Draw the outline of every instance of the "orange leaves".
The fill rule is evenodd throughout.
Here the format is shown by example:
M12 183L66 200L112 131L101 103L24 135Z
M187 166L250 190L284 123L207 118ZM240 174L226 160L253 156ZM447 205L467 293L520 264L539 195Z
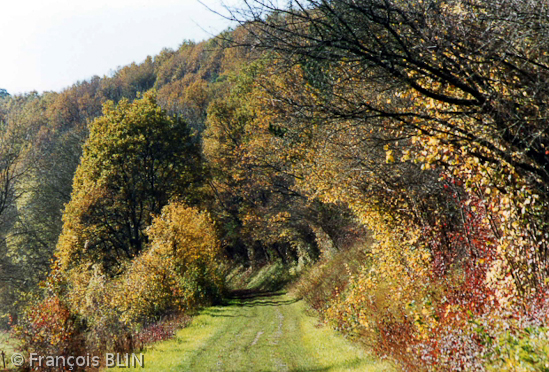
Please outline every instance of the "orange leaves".
M56 355L60 356L79 355L82 340L80 338L80 331L76 317L69 309L67 305L57 295L45 298L41 301L29 307L19 321L14 330L15 334L20 339L22 348L27 352L37 352L43 355Z

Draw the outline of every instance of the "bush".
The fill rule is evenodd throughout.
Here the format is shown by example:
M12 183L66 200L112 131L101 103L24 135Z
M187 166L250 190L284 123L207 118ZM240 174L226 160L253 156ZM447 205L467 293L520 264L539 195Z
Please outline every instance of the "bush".
M508 331L501 335L497 340L497 345L489 356L489 361L486 366L488 371L513 371L517 372L536 371L545 372L549 371L549 330L545 327L528 327L515 333Z
M299 297L304 299L317 311L322 311L327 309L337 294L346 288L352 275L358 273L362 266L366 260L367 250L369 246L370 242L365 242L359 245L356 245L347 250L340 251L329 257L323 256L319 262L306 270L292 288L292 292Z
M85 344L82 332L82 327L76 315L72 313L66 303L61 300L57 295L45 298L41 301L29 306L17 325L14 329L15 336L20 340L20 348L25 352L29 354L33 352L42 355L51 355L67 357L73 355L85 355Z
M201 305L207 304L220 298L223 288L223 282L219 262L221 249L214 226L208 214L174 201L164 208L161 215L156 217L147 232L151 241L150 248L134 260L122 279L117 284L119 295L115 301L117 307L122 313L121 319L127 323L138 322L170 312L192 310Z
M169 338L174 334L176 328L188 322L188 312L219 299L224 288L220 264L220 246L214 226L208 214L174 201L162 209L161 215L155 217L149 230L150 244L143 253L125 266L121 274L114 278L102 270L101 263L75 270L68 277L57 269L46 284L51 295L27 309L16 328L16 335L21 341L23 351L45 355L65 356L76 355L99 355L104 352L129 352L148 343Z

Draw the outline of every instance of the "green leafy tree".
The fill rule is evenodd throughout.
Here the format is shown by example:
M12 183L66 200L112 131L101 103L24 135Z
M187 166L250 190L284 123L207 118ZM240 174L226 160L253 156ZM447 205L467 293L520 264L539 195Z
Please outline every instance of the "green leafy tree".
M65 270L81 265L100 264L105 272L114 275L121 271L124 263L132 259L142 251L147 240L145 230L151 224L153 215L158 214L170 199L188 195L199 179L201 166L198 148L185 122L176 117L170 117L157 105L155 93L146 93L142 98L131 103L124 99L116 106L110 101L104 107L104 115L93 122L90 128L90 136L85 145L82 159L75 176L71 202L66 206L63 229L58 246L58 254Z

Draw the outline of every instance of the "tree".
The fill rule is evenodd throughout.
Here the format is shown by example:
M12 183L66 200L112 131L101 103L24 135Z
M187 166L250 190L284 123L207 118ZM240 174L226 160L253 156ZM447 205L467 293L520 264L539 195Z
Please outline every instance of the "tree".
M307 195L296 188L294 161L299 155L289 147L287 133L277 122L278 118L270 104L263 105L264 92L256 84L256 79L269 64L269 58L242 68L238 77L228 80L229 88L227 94L211 102L209 106L206 128L203 134L204 153L208 163L211 176L210 184L217 202L212 209L217 220L223 228L223 239L229 255L234 258L239 256L254 262L276 258L286 261L301 259L308 260L317 258L319 253L316 231L322 231L323 239L333 247L345 247L342 237L346 228L353 225L345 208L331 204L323 204L319 200L309 201ZM330 214L339 214L340 220L328 218Z
M548 230L549 176L549 137L547 130L549 71L547 1L488 0L452 1L351 0L333 1L319 0L291 1L288 6L279 6L275 1L251 0L244 9L232 9L230 18L240 21L252 36L249 45L272 53L277 61L271 73L281 75L289 73L298 84L281 88L281 84L264 84L275 105L284 106L302 126L301 131L322 127L328 132L339 134L338 124L348 121L348 130L373 128L360 141L385 150L387 163L392 163L400 157L421 164L423 169L443 169L447 176L462 178L469 195L480 194L496 213L494 232L505 252L502 267L511 272L518 288L541 286L549 273L547 266L549 243L542 233Z
M143 97L131 103L124 99L116 106L111 102L105 103L103 116L95 120L90 127L90 135L84 147L84 154L75 175L71 201L66 207L63 218L64 225L57 249L57 253L65 270L81 265L100 264L104 272L113 275L119 273L124 263L132 259L142 251L147 241L145 230L151 224L153 216L159 213L171 198L180 198L190 200L201 173L201 164L198 149L185 122L177 117L170 117L157 105L155 93L146 93Z
M20 256L11 250L12 229L19 217L21 205L26 201L29 196L26 187L30 180L32 172L36 169L36 163L39 156L36 144L37 134L43 121L36 113L40 110L40 101L33 93L27 96L4 100L0 107L0 312L5 313L13 311L17 292L28 290L39 278L43 268L41 260L26 259L36 252L30 252L24 256Z
M270 1L250 1L250 8L232 16L244 23L255 37L254 44L258 47L276 51L280 58L292 66L297 63L322 73L315 84L326 91L321 97L321 108L335 116L351 118L366 118L377 115L393 119L413 130L420 129L432 133L445 129L449 136L448 142L477 146L474 153L482 161L496 162L501 159L547 183L549 176L546 166L549 157L546 153L547 135L543 129L549 74L549 57L546 52L548 27L547 2L504 0L454 2L445 0L423 1L378 0L342 1L307 0L291 2L292 7L282 8ZM418 111L411 100L400 106L367 99L356 89L365 84L372 87L381 85L395 93L411 90L420 97L432 99L448 110L448 117L436 116L433 111ZM413 118L420 119L429 126L417 125ZM458 125L457 120L468 122L468 126Z

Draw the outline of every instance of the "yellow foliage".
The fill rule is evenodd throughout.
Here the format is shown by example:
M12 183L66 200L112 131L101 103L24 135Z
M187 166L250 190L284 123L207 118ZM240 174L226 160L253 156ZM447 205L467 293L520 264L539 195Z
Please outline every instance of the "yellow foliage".
M121 294L115 298L115 305L122 313L122 320L126 322L135 321L169 309L180 310L190 310L219 296L222 290L222 277L220 271L220 261L221 247L217 238L215 228L208 214L174 201L164 208L161 215L154 218L153 223L147 232L151 241L149 249L133 261L127 272L117 283L117 291Z
M102 272L100 265L88 266L82 265L71 271L69 298L73 309L86 319L93 329L103 329L107 323L113 326L120 322L131 325L142 322L171 311L187 311L208 303L219 297L223 289L223 277L220 269L221 249L213 223L208 214L178 202L173 202L163 208L161 215L155 217L151 226L147 232L150 238L150 245L143 253L127 264L120 276L112 278Z

